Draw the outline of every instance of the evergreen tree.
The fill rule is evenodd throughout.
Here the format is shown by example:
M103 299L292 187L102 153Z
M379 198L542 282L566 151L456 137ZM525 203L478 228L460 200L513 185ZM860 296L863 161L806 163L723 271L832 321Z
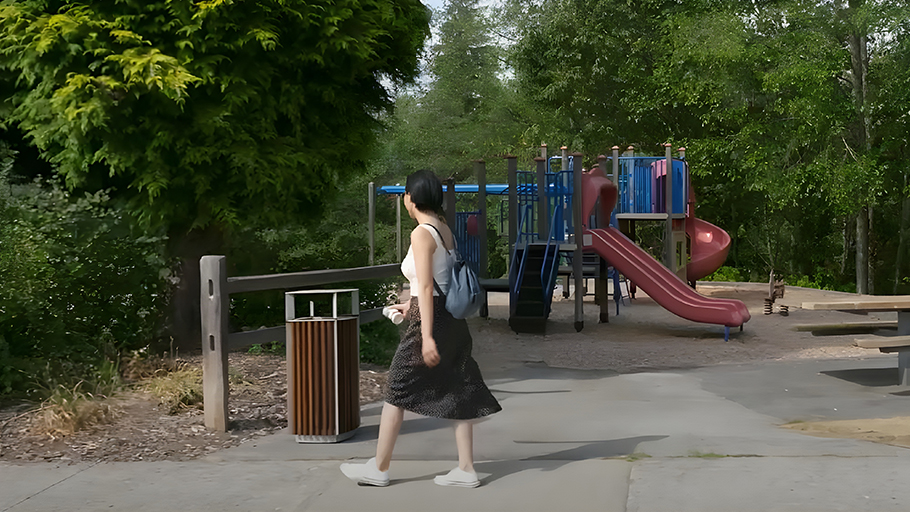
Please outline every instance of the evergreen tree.
M202 254L219 250L224 230L246 222L274 223L318 212L343 175L363 169L378 126L375 116L392 105L383 81L405 83L416 75L418 53L428 32L428 10L416 0L270 0L251 2L224 0L126 0L114 2L98 0L6 0L0 6L0 83L5 99L0 123L17 127L74 190L112 189L146 227L167 232L172 253L182 258L183 266L174 310L178 342L198 346L198 259Z

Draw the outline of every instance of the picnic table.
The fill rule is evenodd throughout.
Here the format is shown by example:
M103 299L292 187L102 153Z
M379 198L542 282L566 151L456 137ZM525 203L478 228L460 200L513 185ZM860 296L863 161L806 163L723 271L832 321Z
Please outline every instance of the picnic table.
M865 295L851 298L817 302L803 302L801 308L807 310L832 310L863 314L874 312L897 312L897 336L876 336L855 339L855 344L863 348L878 349L884 353L898 353L898 363L899 383L903 386L910 386L910 295L890 296L869 296Z

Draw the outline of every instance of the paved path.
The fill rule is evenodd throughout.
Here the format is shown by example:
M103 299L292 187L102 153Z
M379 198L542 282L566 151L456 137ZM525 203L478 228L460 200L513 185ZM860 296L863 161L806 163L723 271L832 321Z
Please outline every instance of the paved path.
M486 376L504 411L476 425L476 466L484 485L476 489L441 488L431 478L455 466L454 434L448 422L407 415L397 449L390 488L356 487L337 470L340 461L367 459L375 450L379 406L366 406L363 426L352 440L336 445L297 445L291 435L276 434L196 461L55 466L46 464L0 465L0 512L105 510L374 511L625 511L635 512L736 511L903 511L910 507L910 490L905 481L910 468L910 450L855 440L813 438L778 426L796 420L906 416L910 399L905 388L890 385L888 375L895 370L891 359L875 358L864 360L816 361L709 367L704 369L618 375L610 372L555 369L539 364L515 365Z

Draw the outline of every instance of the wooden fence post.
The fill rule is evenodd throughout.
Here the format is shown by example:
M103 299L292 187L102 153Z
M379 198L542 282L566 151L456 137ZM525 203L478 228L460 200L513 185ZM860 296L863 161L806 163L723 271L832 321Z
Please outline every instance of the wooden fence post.
M370 266L374 265L375 253L375 203L376 195L374 182L368 182L368 241L369 245L368 262Z
M486 169L484 160L476 160L473 165L478 184L478 216L477 220L480 251L478 257L478 276L481 278L489 278L488 265L488 252L489 242L487 238L487 206L486 183Z
M204 423L206 428L223 432L228 430L228 399L229 389L228 380L227 337L228 331L229 297L227 290L226 261L225 256L203 256L200 260L201 284L200 296L203 360L203 377Z

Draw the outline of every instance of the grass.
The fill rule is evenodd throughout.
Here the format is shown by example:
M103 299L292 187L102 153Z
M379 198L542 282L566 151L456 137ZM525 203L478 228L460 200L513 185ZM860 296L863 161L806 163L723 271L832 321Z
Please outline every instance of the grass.
M14 420L25 418L32 433L57 438L69 435L92 426L113 421L117 414L109 398L125 388L130 387L148 392L155 396L162 407L172 414L194 407L201 407L203 401L202 378L201 368L188 367L185 363L169 355L151 356L136 352L117 363L106 361L95 370L95 378L90 381L80 380L73 384L74 378L69 373L56 371L48 365L44 381L48 383L41 388L42 401L23 413L5 421L2 427ZM248 386L253 384L244 379L240 373L235 370L228 375L233 386Z
M726 458L728 455L719 454L711 452L702 452L695 450L689 453L688 457L693 458L716 459L722 458Z
M384 319L360 326L360 357L361 363L372 364L388 368L398 346L401 334L398 326Z
M198 368L181 368L170 372L160 371L154 376L143 383L141 388L149 392L157 398L160 405L166 409L171 415L186 409L199 407L203 404L202 370Z
M104 396L97 396L81 389L83 381L72 387L58 386L51 391L50 395L35 412L34 425L37 431L54 438L69 435L79 430L98 424L111 422L115 417L115 412Z
M258 355L277 355L284 356L286 353L286 346L285 342L276 341L263 344L252 344L247 351L249 354Z

